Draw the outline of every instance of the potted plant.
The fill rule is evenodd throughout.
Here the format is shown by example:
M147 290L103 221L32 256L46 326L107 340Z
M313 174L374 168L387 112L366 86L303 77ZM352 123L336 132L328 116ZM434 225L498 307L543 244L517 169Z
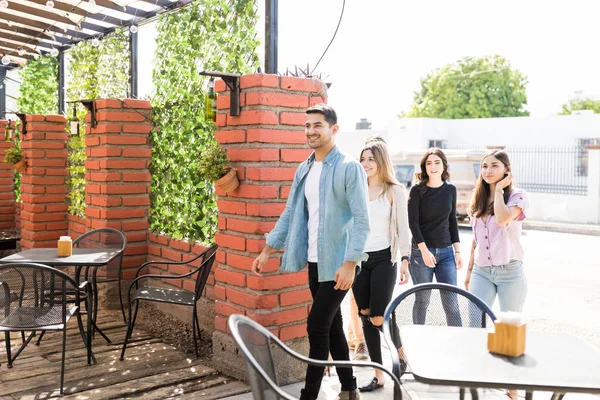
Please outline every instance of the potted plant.
M6 150L4 161L8 162L13 164L13 168L20 172L24 172L27 167L26 161L23 156L19 143L15 142L11 147Z
M198 171L205 179L214 181L215 185L228 193L236 189L239 185L239 181L235 169L229 165L230 161L224 148L216 141L211 141L204 150L199 159Z

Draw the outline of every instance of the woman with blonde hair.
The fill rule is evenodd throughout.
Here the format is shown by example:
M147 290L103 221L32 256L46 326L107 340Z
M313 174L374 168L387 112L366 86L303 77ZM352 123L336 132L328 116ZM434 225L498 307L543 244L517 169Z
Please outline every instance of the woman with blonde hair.
M366 143L359 159L367 175L370 205L370 232L365 249L369 257L362 265L353 287L353 292L362 322L364 335L371 361L382 364L380 332L382 328L384 311L391 300L397 275L397 260L401 254L400 284L406 283L409 277L408 266L408 253L410 245L410 234L408 224L406 189L396 180L386 143L380 139L372 139ZM380 370L375 370L375 376L369 384L358 389L366 393L384 387L384 373Z

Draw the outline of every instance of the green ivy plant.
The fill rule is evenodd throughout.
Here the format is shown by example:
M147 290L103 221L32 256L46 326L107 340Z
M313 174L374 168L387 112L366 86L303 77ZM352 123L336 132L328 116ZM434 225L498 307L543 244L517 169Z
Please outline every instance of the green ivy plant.
M127 96L129 85L129 40L122 30L117 29L114 33L103 38L98 46L94 47L89 40L80 42L70 50L71 61L68 68L70 78L67 89L67 100L72 101L86 99L109 98L122 98ZM70 189L67 195L69 202L69 212L73 215L84 217L86 205L85 200L85 187L87 182L85 178L85 126L83 122L87 111L82 105L78 103L76 114L80 122L78 135L70 135L67 144L69 165L68 170L69 176L67 181ZM67 112L72 114L72 109Z
M35 60L30 61L19 71L21 82L19 89L19 97L17 100L17 109L22 112L28 114L56 114L58 111L58 61L56 57L43 56ZM15 197L18 203L21 198L21 173L15 170L13 176ZM18 146L20 141L16 136L14 145Z
M43 56L35 60L31 60L20 71L20 75L21 83L19 89L20 95L17 101L17 107L19 111L28 114L56 114L58 111L58 61L56 57L47 56Z
M175 13L161 15L157 25L156 56L153 74L155 92L151 101L153 108L155 126L151 133L153 150L151 166L151 199L150 222L152 231L166 234L176 239L186 238L206 242L213 240L217 225L217 209L213 182L198 175L198 160L207 144L214 140L214 123L204 121L204 94L207 77L198 75L201 70L209 70L243 74L255 71L258 64L257 48L259 44L255 29L258 16L253 0L197 0Z

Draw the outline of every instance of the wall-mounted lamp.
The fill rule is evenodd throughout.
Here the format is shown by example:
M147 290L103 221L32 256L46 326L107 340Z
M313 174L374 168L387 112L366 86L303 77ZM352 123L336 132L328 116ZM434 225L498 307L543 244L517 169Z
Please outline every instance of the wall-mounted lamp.
M221 78L229 88L231 92L230 95L230 110L229 112L231 116L238 116L240 113L240 85L239 83L241 75L222 72L208 71L201 71L200 74L201 75Z
M14 137L14 127L12 127L12 122L9 118L8 123L5 129L5 141L13 141Z
M71 119L70 120L70 134L73 135L78 135L79 133L79 121L77 117L77 111L76 102L73 102L73 114Z

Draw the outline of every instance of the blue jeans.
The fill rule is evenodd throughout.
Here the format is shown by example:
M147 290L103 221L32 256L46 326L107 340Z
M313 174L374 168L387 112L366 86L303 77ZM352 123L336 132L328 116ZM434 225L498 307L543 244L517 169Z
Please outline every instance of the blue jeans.
M434 274L438 283L444 283L456 286L457 280L456 263L452 246L441 248L428 248L430 252L434 255L436 262L435 268L431 268L425 265L421 252L414 243L411 250L411 257L409 266L409 270L414 284L429 283L433 281ZM448 326L462 326L462 322L456 293L443 291L439 294L441 294L442 305L445 312ZM413 307L413 323L418 324L424 324L430 299L430 291L420 291L415 293L415 303Z
M524 272L522 261L518 261L514 260L505 265L486 267L481 267L475 266L472 272L469 291L478 297L491 308L497 294L501 312L508 311L522 312L523 307L528 288L527 279Z

